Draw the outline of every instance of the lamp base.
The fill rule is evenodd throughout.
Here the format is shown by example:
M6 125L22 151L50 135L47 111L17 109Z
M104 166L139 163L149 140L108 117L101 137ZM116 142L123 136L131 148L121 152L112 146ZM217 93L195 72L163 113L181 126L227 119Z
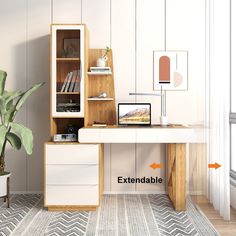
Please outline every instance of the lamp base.
M166 116L160 116L160 125L168 125L168 117Z

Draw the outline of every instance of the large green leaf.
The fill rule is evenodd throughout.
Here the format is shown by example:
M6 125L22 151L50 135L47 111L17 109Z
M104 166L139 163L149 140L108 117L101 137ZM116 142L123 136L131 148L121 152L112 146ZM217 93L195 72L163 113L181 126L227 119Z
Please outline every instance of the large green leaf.
M1 95L0 100L0 114L3 115L6 113L6 104L4 99Z
M4 91L5 85L7 74L5 71L0 70L0 95L2 95Z
M12 123L11 121L10 126L13 130L13 131L17 133L21 136L21 140L24 147L27 153L27 154L31 155L32 154L33 146L33 135L31 130L21 124L13 122Z
M44 84L45 83L39 83L37 84L36 84L31 88L26 91L20 98L16 104L16 110L18 111L30 95Z
M8 123L12 122L14 117L15 111L16 113L16 108L15 104L14 104L11 102L10 101L7 105L7 110L4 116L4 119L5 125L8 125Z
M3 145L5 140L6 132L7 134L7 129L4 125L0 125L0 154L1 156Z
M11 92L7 91L4 91L3 96L3 97L5 100L6 104L9 104L7 103L13 100L23 94L22 93L21 91L15 91Z
M13 104L13 100L9 101L6 105L6 109L7 111L12 107L14 103Z
M18 150L21 148L21 139L15 134L11 132L8 132L6 135L6 139L8 140L12 147Z

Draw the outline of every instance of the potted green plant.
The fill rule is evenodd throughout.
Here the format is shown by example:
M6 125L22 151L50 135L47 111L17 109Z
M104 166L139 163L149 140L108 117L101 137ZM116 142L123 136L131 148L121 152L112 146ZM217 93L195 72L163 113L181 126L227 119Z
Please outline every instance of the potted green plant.
M33 135L31 130L23 125L14 121L17 113L28 98L31 94L45 83L39 83L35 85L31 88L23 92L21 91L6 91L5 86L7 75L6 71L0 71L0 197L7 196L7 178L10 177L10 172L5 172L5 153L7 142L14 148L19 150L23 144L27 154L31 155L33 147Z
M105 50L103 50L103 52L102 56L97 59L97 67L105 67L106 66L106 62L108 59L108 54L110 50L111 49L107 46Z

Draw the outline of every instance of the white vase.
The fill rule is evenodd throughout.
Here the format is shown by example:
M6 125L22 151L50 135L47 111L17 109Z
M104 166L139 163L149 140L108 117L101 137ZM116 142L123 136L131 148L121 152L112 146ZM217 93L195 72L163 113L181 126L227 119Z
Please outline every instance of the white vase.
M6 196L7 194L7 178L10 177L11 173L9 173L5 175L1 175L0 178L0 197Z
M102 57L101 57L97 59L97 67L105 67L106 65L106 59Z

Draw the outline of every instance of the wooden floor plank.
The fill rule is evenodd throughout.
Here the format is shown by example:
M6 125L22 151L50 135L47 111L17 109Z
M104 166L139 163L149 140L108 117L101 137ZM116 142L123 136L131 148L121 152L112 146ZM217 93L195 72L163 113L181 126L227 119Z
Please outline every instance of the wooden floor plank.
M213 206L205 196L193 196L192 198L194 202L196 202L200 208L210 221L219 233L220 235L225 236L235 236L236 234L236 210L232 208L231 209L231 220L229 221L225 221L214 208Z

